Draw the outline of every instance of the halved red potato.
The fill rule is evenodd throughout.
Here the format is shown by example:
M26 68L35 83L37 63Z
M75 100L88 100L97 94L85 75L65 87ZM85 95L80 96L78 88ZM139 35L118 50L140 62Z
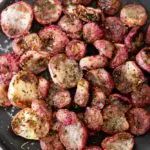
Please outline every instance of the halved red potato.
M136 52L138 48L142 46L144 42L143 40L144 38L142 33L140 32L139 31L140 27L139 26L137 27L133 27L129 32L127 36L125 37L124 42L126 46L127 47L129 52Z
M94 45L97 50L98 48L99 54L103 54L104 56L108 58L112 58L113 52L115 49L114 45L109 41L105 40L98 40L94 42Z
M87 79L93 84L91 85L97 86L107 95L109 95L114 87L114 83L112 77L110 75L105 69L101 68L102 69L97 69L88 71L86 75Z
M101 112L102 111L98 109L93 107L87 107L84 115L84 120L87 127L92 130L96 131L100 131L103 124L103 120Z
M114 69L113 74L114 81L117 89L122 93L129 93L133 91L134 90L145 81L145 78L142 72L139 68L135 63L134 61L127 61L126 63Z
M77 62L74 60L70 59L64 54L58 54L54 56L50 59L49 66L49 71L51 75L53 82L58 85L62 87L63 88L72 88L76 86L78 82L82 77L82 72L79 67Z
M130 110L127 115L128 120L130 127L130 132L135 135L142 135L149 131L150 127L150 115L148 111L147 111L142 108L134 108Z
M70 1L74 4L78 4L87 5L91 3L93 1L91 0L72 0Z
M58 21L59 17L60 17L62 12L62 8L60 0L36 0L34 4L33 9L36 21L40 23L41 24L45 25L46 24L50 24L55 22Z
M122 111L119 110L121 109L114 105L110 105L106 107L103 110L102 114L103 118L103 122L102 131L104 131L104 132L109 134L113 134L125 131L129 129L129 124L125 116L125 113Z
M131 93L131 98L133 106L138 107L144 107L148 105L150 105L150 91L149 93L150 89L150 86L146 84L144 84L142 85L136 89L136 90Z
M62 124L66 126L74 124L76 124L79 120L77 117L76 113L68 110L66 109L59 109L56 113L56 117L58 121L62 123Z
M63 108L68 107L71 103L71 96L69 91L65 90L57 92L56 93L53 97L52 100L53 106L60 109Z
M94 87L93 91L93 95L91 105L96 108L99 109L103 109L105 105L106 97L105 93L99 88L98 87Z
M27 34L31 26L33 18L33 14L32 9L30 5L22 1L16 3L14 3L9 6L2 11L1 16L1 26L3 31L8 37L13 38L19 37L23 35Z
M63 144L65 146L66 150L81 150L85 148L87 140L87 131L86 129L81 122L78 121L77 123L69 125L66 126L62 125L59 131L59 134L60 140Z
M74 99L75 104L79 105L81 107L86 107L87 104L89 99L89 82L86 80L82 78L82 79L78 81L80 82L78 82L76 91Z
M122 22L128 26L131 27L138 26L142 26L146 23L148 16L145 9L142 5L138 4L127 4L129 5L125 5L122 9L120 13L120 17Z
M64 32L56 25L51 25L47 27L46 27L39 32L39 35L43 43L43 49L48 51L51 54L56 54L64 51L65 46L66 46L69 41L69 40L65 32Z
M119 11L121 4L121 0L98 0L98 4L100 8L105 12L103 13L110 15L114 15Z
M49 135L45 137L40 139L40 145L42 150L65 150L64 146L63 145L60 141L58 134L57 133L53 135Z
M25 71L21 71L14 75L11 81L10 82L8 92L8 97L12 104L17 107L22 108L29 107L34 99L38 99L38 81L37 77L33 74L29 72Z
M90 23L86 23L83 27L83 37L86 42L91 43L95 42L97 40L101 39L103 36L103 30L98 26L99 25L93 22L88 22Z
M41 117L35 111L30 108L24 108L16 114L13 118L11 122L11 126L14 133L17 135L27 139L35 140L39 140L39 139L44 137L48 134L49 130L49 122L45 116Z
M39 37L36 33L33 33L29 34L25 36L18 38L17 38L12 41L12 46L14 53L20 56L21 55L25 52L30 50L37 51L41 50L42 46L42 43Z
M145 47L147 48L143 48L136 56L136 61L139 66L144 70L150 73L150 47Z
M0 55L0 84L10 85L9 84L9 83L14 74L15 74L19 71L19 67L18 60L19 58L14 55L14 53L6 53L8 54L4 54Z
M133 136L129 133L125 132L121 132L121 133L116 134L110 137L106 137L102 142L101 145L103 149L104 150L132 150L134 145L134 140Z
M90 147L86 147L85 150L103 150L98 146L88 146Z
M124 62L125 64L125 62L128 58L128 50L125 46L124 44L120 44L116 43L115 46L116 49L115 49L113 57L110 63L110 67L113 68L115 68L123 64Z
M69 42L66 47L66 51L65 51L67 56L70 58L78 61L79 60L85 56L87 50L86 49L86 45L83 41L77 40L73 40Z
M50 86L50 85L49 81L42 77L39 77L38 91L39 98L42 99L43 99L47 98Z
M22 69L25 70L26 70L35 74L38 74L42 72L48 68L48 64L50 57L49 53L44 51L28 51L22 55L20 59L20 64L19 64Z
M77 18L72 17L68 15L64 15L60 20L58 23L58 24L61 28L61 29L68 34L66 35L73 39L80 39L82 36L82 32L83 24L81 20Z
M127 27L122 23L119 17L107 17L105 20L105 35L106 39L110 40L111 41L115 41L113 42L119 43L123 42L124 38L125 35L127 31Z
M81 59L79 63L81 69L84 70L88 70L101 68L106 66L108 61L107 62L107 58L103 55L96 55L94 56L88 56Z
M77 18L78 18L85 22L92 22L90 21L94 22L97 22L101 20L102 15L102 11L100 9L96 9L91 7L86 7L82 5L77 5L75 9L74 7L74 12L73 12Z
M9 100L8 99L7 92L8 94L8 86L6 84L0 83L0 106L6 107L11 106L11 104Z
M150 45L150 24L147 29L145 42L147 42L145 43Z
M122 111L126 113L131 107L132 107L131 102L128 98L119 94L111 94L107 100L107 103L110 105L114 105L118 107L119 109L120 107L120 111Z

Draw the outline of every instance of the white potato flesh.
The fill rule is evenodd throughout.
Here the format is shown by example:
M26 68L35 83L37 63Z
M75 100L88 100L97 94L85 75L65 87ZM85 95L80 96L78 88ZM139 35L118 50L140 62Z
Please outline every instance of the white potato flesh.
M31 105L32 100L37 99L38 99L38 81L37 77L33 74L25 71L21 71L14 75L10 83L8 91L8 97L11 102L14 106L16 106L20 108L23 108Z
M38 140L43 137L44 137L48 134L49 130L49 122L48 122L46 117L42 117L42 118L33 110L29 108L25 108L17 113L13 118L12 123L11 121L12 130L13 130L16 135L17 133L17 135L27 139Z

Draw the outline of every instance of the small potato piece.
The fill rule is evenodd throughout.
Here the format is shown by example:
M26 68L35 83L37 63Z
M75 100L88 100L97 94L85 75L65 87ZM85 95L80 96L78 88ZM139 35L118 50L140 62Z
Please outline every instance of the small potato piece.
M126 97L119 94L111 94L107 100L107 103L110 105L114 105L118 107L119 109L120 107L120 111L123 111L125 113L130 109L132 105L131 106L131 101Z
M105 35L106 39L107 39L111 41L115 41L113 42L119 43L123 42L124 38L125 35L127 31L127 27L120 21L119 17L107 17L105 21Z
M82 35L82 32L83 24L81 20L77 18L72 17L68 15L64 15L60 20L58 23L58 24L61 28L61 29L68 34L66 35L73 39L80 39Z
M11 122L12 129L16 135L20 136L27 139L34 140L38 140L43 137L44 137L48 134L49 130L49 120L48 122L47 117L40 117L35 111L30 108L25 108L20 111L14 116L12 121Z
M31 105L32 100L37 99L38 99L38 81L37 77L33 74L25 71L21 71L14 75L10 83L8 91L8 97L12 104L17 107L22 108L23 108L27 107Z
M65 147L66 149L67 150L82 150L84 147L85 149L85 147L87 140L87 131L85 127L78 121L77 123L65 126L63 126L65 125L61 126L59 133L59 136L61 141Z
M62 11L62 8L60 0L36 0L34 4L33 10L34 12L35 18L39 23L44 25L53 23L57 21L61 15Z
M87 104L89 99L89 82L87 80L83 79L80 79L82 80L78 80L80 81L78 82L76 91L74 99L75 104L79 105L81 107L86 107Z
M9 53L1 55L0 56L0 84L10 85L9 84L9 83L14 74L15 74L19 71L18 58L13 54L15 53Z
M142 26L146 23L148 16L145 9L142 5L138 4L129 4L125 6L124 6L121 11L120 14L121 21L125 24L130 27L138 26Z
M134 61L127 61L126 63L120 66L115 69L114 68L113 75L114 81L117 89L122 93L128 93L133 91L134 90L144 82L145 80L144 76L142 72L139 68L135 63Z
M138 107L144 107L148 105L150 105L150 91L149 93L150 89L150 86L146 84L141 85L143 86L137 87L139 88L131 93L132 102L133 106Z
M56 133L56 135L49 135L41 139L40 140L40 145L42 150L65 150L65 149L61 142L60 141L59 137Z
M103 149L104 150L132 150L134 145L134 140L133 136L129 133L125 132L121 132L121 133L116 134L110 137L106 137L102 142L101 144Z
M38 90L38 94L40 99L45 99L48 95L50 85L49 81L42 77L39 78Z
M21 1L14 3L9 6L2 11L1 16L1 26L3 31L8 37L13 38L19 37L23 35L27 34L31 26L33 18L33 14L32 9L30 5L22 1Z
M82 5L77 5L75 9L74 7L74 15L78 18L85 22L99 22L101 20L102 12L100 9L96 9L91 7L85 7Z
M100 8L105 12L103 13L110 15L114 15L119 11L121 4L121 0L98 0L98 4Z
M86 75L88 81L89 80L92 84L93 85L98 87L107 95L109 95L114 87L114 83L111 76L110 75L105 69L95 69L97 70L92 70L88 71Z
M130 110L127 115L129 124L130 126L130 132L135 135L142 135L146 133L150 128L150 116L149 112L148 112L145 110L141 108L134 108Z
M58 53L63 52L65 47L69 41L69 40L65 32L64 32L56 25L51 25L47 27L46 27L39 32L39 35L43 43L43 50L45 50L49 52L49 53L53 55Z
M8 86L5 84L1 83L0 86L0 106L5 107L11 106L11 104L9 100L8 99L7 93L8 91Z
M49 71L51 75L53 82L58 85L62 87L63 88L72 88L76 86L78 82L82 77L82 73L79 67L77 62L74 60L70 60L72 59L67 58L67 56L63 54L58 54L54 56L50 59L49 66Z
M85 117L84 120L87 127L92 130L96 131L100 131L103 124L103 120L102 116L101 111L93 107L89 108L91 107L87 107L86 110L85 115L84 113Z
M78 61L79 60L85 56L87 50L86 49L86 45L83 41L77 40L72 40L71 43L70 41L66 47L66 55L70 58Z
M25 36L18 38L14 39L12 43L12 46L14 53L20 56L21 55L25 52L30 50L37 51L41 50L42 44L42 43L39 37L36 33L33 33L29 34Z
M113 68L115 68L123 64L124 62L125 64L125 62L128 58L128 50L125 46L124 44L115 44L116 49L114 53L115 53L110 63L110 67Z
M64 90L66 91L61 91L56 93L53 97L52 99L53 103L53 106L60 109L61 108L63 108L69 106L71 102L71 96L69 92L70 91Z
M117 106L113 105L110 105L104 108L102 113L103 119L103 123L102 130L108 134L113 134L125 131L129 129L129 123L128 123L124 113L125 112L121 111L120 110Z
M103 32L101 28L95 23L93 22L92 22L85 24L83 27L83 38L84 38L86 42L91 43L95 42L97 40L101 39L103 36Z
M77 117L76 113L68 110L66 109L60 109L56 112L56 116L57 120L65 126L69 125L76 124L79 120Z
M150 73L150 47L145 47L147 48L143 48L136 56L136 61L139 66L144 70Z
M105 93L99 88L95 87L93 90L93 96L91 105L96 108L99 109L103 109L105 105L106 97Z
M107 64L107 58L103 55L97 55L93 56L88 56L81 59L79 64L81 69L84 70L88 70L101 68L106 66Z
M88 146L90 147L86 147L85 150L103 150L98 146Z
M74 4L79 4L86 5L90 4L92 0L72 0L70 1Z
M27 51L26 53L21 56L20 61L20 67L24 70L26 70L35 74L38 74L44 71L48 67L49 57L50 57L48 52L42 51Z
M95 45L96 49L98 49L100 56L102 53L105 57L109 58L112 58L113 52L115 49L114 45L109 41L105 40L98 40L94 42L94 47Z
M150 45L150 24L147 29L145 42L147 42L145 43Z

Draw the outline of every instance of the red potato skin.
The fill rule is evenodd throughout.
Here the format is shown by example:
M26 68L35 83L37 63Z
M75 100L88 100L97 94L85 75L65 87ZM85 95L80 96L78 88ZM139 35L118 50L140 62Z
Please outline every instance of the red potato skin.
M119 10L121 5L121 0L99 0L98 3L99 7L103 10L105 14L111 15L115 15Z
M122 23L118 17L107 17L105 21L105 38L111 41L118 43L122 43L124 39L124 37L127 31L127 27Z
M94 42L94 45L96 49L98 49L100 56L102 54L108 58L110 58L111 60L113 53L113 52L115 49L114 45L109 41L105 40L98 40Z
M68 44L69 40L65 32L64 32L56 25L51 25L47 27L46 27L39 32L39 35L41 39L44 43L43 49L49 51L50 54L53 55L57 54L58 53L63 52L66 45Z
M141 68L149 73L150 73L150 47L146 47L148 48L143 48L136 56L136 61L137 63Z
M3 83L7 85L8 85L13 75L17 73L19 71L19 67L18 62L19 58L13 53L6 53L8 54L4 54L0 56L0 61L1 59L0 64L0 84Z
M101 145L103 150L111 150L109 149L108 149L106 145L120 138L122 138L122 135L124 138L124 135L126 139L127 137L132 139L132 142L131 149L128 150L132 150L134 146L135 141L134 140L133 136L129 133L125 132L121 132L121 133L116 134L110 137L107 137L102 141Z
M91 0L72 0L70 1L74 4L78 4L87 5L91 3L93 1Z
M94 87L93 90L93 96L91 104L93 108L94 107L101 110L102 109L103 109L105 105L106 97L105 93L99 88L98 87Z
M98 146L88 146L90 147L87 147L83 150L103 150Z
M150 45L150 24L147 29L145 43L146 41L146 44Z
M85 56L87 49L86 51L86 46L87 46L83 41L77 40L73 40L71 41L67 44L66 49L65 51L67 56L70 58L78 61Z
M132 92L131 95L132 105L135 107L144 107L148 105L150 105L150 91L149 93L150 89L149 85L145 84L142 85L142 86L137 89L137 90Z
M107 58L103 55L98 55L94 56L88 56L81 59L79 64L81 69L84 70L88 70L102 68L106 66L107 64Z
M48 95L49 90L50 86L50 85L49 81L42 77L39 77L39 81L38 90L39 98L41 99L45 99Z
M149 131L150 127L150 116L149 112L148 112L145 110L141 108L134 108L130 110L127 115L128 120L130 127L130 132L133 134L139 136L137 135L142 135Z
M111 59L110 66L111 68L115 68L119 66L125 62L128 58L128 49L126 48L124 44L115 44L116 50L115 55L112 60Z
M84 115L84 118L86 126L90 129L96 131L100 131L103 123L103 119L102 116L101 111L96 108L92 107L90 107L92 108L88 107L87 106L86 111Z
M31 27L33 19L33 13L32 9L30 5L22 1L20 1L15 3L11 5L10 5L2 11L1 15L0 19L1 17L1 25L3 32L8 36L6 37L13 38L17 38L23 36L21 35L26 35L29 31ZM8 28L6 24L5 26L5 22L4 24L2 20L3 16L3 11L8 10L6 9L10 9L8 8L14 5L23 5L27 8L30 13L30 22L29 20L27 28L23 31L17 34L11 34L11 27L9 30L9 26ZM13 27L12 30L14 30Z
M36 1L34 4L33 8L34 14L36 21L43 25L50 24L55 22L58 21L58 20L62 13L62 8L60 0L53 0L54 4L52 4L50 3L44 0L37 0ZM40 7L41 4L41 7L45 10L42 10L41 14L38 10L38 7ZM53 8L51 7L55 7L55 9ZM48 15L51 14L51 16ZM55 17L53 16L54 14L55 16ZM49 9L48 6L50 7ZM42 16L43 18L40 17ZM43 1L43 3L41 2ZM50 5L51 4L51 6L48 5ZM57 13L57 17L56 15Z
M101 39L103 36L103 31L96 23L92 22L88 23L83 26L83 38L84 38L86 42L91 43L95 42L97 40Z

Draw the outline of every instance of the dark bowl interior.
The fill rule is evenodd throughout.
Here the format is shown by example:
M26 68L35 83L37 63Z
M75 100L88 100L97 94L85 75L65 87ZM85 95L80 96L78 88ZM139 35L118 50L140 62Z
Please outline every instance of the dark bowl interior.
M20 149L27 150L40 150L39 142L31 141L29 141L17 136L11 131L10 122L10 121L12 117L16 112L17 111L16 108L0 108L0 144L2 148L2 149L7 150L22 150ZM147 134L142 136L136 137L135 141L135 145L134 149L137 150L150 150L150 133ZM11 50L11 47L9 43L11 43L11 39L10 41L0 30L0 53L5 53ZM147 10L148 14L150 14L150 0L122 0L123 4L132 3L139 3L144 5ZM100 132L95 137L91 137L88 142L89 143L91 144L98 143L102 140L105 135L104 134ZM3 0L0 4L0 11L2 10L11 3L12 3L18 0ZM33 26L31 30L33 32L38 31L41 27L39 24L35 23L33 23ZM26 0L27 2L32 3L33 3L33 0Z

